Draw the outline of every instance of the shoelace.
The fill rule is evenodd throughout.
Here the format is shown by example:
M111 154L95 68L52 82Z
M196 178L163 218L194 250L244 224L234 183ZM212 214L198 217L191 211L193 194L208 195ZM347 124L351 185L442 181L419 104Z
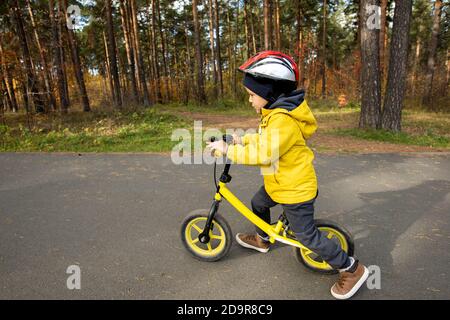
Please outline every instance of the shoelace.
M244 239L245 240L255 240L256 242L255 236L250 234L251 235L246 235Z
M339 278L337 282L338 286L343 288L346 281L347 281L348 277L348 275L344 273L341 273Z

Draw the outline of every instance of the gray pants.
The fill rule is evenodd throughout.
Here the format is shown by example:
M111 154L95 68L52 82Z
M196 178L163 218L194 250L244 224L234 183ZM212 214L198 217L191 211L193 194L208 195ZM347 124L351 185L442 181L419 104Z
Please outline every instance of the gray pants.
M340 248L336 243L326 237L314 224L314 202L318 195L318 191L316 197L309 201L295 204L281 204L284 212L289 222L289 226L295 234L297 239L309 249L318 255L334 268L338 269L346 267L350 265L350 261L347 253ZM270 209L279 203L272 200L265 190L263 185L251 200L252 211L262 219L270 224ZM259 235L263 238L267 238L269 236L260 229L256 228Z

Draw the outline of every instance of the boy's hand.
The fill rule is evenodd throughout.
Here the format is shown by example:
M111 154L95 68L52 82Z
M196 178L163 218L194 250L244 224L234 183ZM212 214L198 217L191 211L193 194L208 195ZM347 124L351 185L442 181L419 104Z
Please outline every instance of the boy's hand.
M242 144L242 142L241 137L236 134L234 134L232 135L233 139L233 144Z
M216 150L223 154L226 154L227 152L228 146L223 140L219 140L213 142L207 143L207 148L210 148L212 152Z

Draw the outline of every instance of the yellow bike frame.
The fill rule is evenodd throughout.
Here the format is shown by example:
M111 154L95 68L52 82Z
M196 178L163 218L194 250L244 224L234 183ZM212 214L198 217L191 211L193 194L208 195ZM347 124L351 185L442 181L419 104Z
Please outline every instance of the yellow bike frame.
M298 241L294 240L282 235L283 229L283 223L280 219L274 226L267 223L255 214L249 209L227 188L226 183L220 181L219 183L218 190L215 195L215 200L220 202L223 196L232 206L252 223L269 235L270 239L268 240L272 243L277 241L306 250L305 253L307 255L313 252L307 248Z

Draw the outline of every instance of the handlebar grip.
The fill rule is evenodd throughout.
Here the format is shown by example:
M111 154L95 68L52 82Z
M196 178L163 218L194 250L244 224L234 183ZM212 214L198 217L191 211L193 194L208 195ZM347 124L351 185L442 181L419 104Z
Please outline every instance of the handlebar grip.
M228 135L224 134L222 137L222 140L226 142L228 144L232 144L233 142L233 137L232 135ZM210 142L213 142L217 140L218 138L213 136L213 137L210 138Z
M228 144L232 144L234 139L233 140L233 136L231 135L223 135L222 139Z

